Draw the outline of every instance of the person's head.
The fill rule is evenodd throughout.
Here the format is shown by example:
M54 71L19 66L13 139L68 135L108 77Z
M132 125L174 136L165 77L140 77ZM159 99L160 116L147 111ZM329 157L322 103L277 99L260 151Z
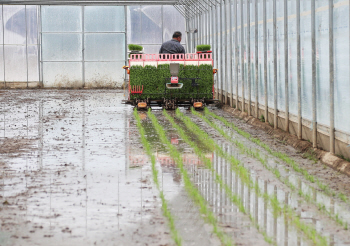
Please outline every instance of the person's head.
M174 31L173 38L174 39L178 41L181 42L182 38L182 33L180 31L176 31L175 33Z

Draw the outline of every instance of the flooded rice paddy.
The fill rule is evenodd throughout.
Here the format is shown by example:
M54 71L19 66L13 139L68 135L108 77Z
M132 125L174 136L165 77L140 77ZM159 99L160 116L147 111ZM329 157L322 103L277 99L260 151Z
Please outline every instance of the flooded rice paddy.
M185 109L165 112L159 109L151 112L134 112L132 107L121 104L125 96L121 90L61 90L19 91L0 91L0 218L1 222L0 245L270 245L350 245L350 219L349 178L311 160L302 158L302 154L243 123L219 109L213 107L206 111L193 111Z

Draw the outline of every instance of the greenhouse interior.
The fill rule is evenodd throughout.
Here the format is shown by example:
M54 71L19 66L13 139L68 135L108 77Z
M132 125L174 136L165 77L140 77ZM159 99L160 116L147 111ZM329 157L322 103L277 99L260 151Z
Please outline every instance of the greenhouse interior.
M350 218L350 0L51 0L2 0L0 4L0 149L2 178L0 245L318 245L343 245L349 243L348 225ZM184 54L175 53L160 54L161 45L174 40L186 50ZM131 51L129 44L140 47L140 51ZM199 50L209 44L209 50ZM175 32L182 34L178 40Z

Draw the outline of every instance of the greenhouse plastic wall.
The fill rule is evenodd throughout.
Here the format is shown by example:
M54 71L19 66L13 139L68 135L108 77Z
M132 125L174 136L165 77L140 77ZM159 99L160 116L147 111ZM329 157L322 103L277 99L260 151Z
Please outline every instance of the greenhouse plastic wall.
M207 43L211 44L214 57L214 66L220 70L215 79L215 95L221 101L264 121L276 128L280 128L313 143L313 147L318 147L343 157L350 158L350 80L349 0L217 0L213 1L199 0L196 4L178 5L177 9L186 17L188 29L198 29L198 33L189 35L188 45L190 52L194 51L196 45Z
M44 87L83 87L87 88L102 87L121 87L125 78L125 73L121 68L125 64L126 54L125 43L126 33L125 7L121 6L41 6L41 16L42 23L41 27L42 49L42 56L41 63Z
M172 6L83 6L44 6L6 5L0 5L0 88L20 87L24 88L33 87L83 87L87 88L102 87L120 87L125 83L126 74L122 67L126 62L126 35L129 43L142 44L145 48L145 53L158 53L161 44L166 40L171 39L173 32L179 30L184 33L182 43L186 46L185 18Z
M181 44L186 47L186 23L185 19L173 6L167 5L162 6L154 5L144 5L142 6L130 6L127 8L128 28L128 43L142 45L144 48L144 53L151 54L158 53L162 43L171 39L174 32L177 31L181 31L183 35Z
M1 5L0 8L0 82L0 88L11 87L15 86L24 88L28 87L37 86L39 82L39 70L38 59L39 55L38 34L38 16L39 12L37 6L33 6L17 5L18 6Z

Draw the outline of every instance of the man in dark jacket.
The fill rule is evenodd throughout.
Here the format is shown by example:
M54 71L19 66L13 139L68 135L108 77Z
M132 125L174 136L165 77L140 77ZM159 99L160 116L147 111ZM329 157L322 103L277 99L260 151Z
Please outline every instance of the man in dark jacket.
M173 37L172 39L168 41L163 43L159 51L159 54L177 54L181 53L185 54L185 50L183 46L180 44L182 37L182 33L178 31L176 31L175 33L174 31Z

